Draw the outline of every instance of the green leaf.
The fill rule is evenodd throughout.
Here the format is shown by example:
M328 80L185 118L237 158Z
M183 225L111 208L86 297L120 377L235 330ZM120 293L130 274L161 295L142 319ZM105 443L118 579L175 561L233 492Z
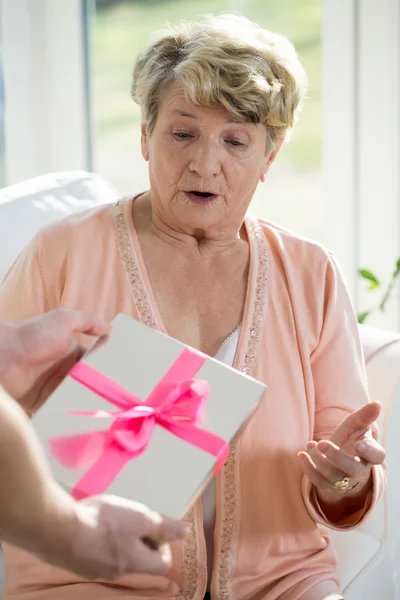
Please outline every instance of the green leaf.
M370 311L364 311L366 312L362 312L357 315L357 319L360 324L364 323L369 314Z
M359 275L363 278L375 284L375 287L379 287L380 283L377 277L370 271L366 269L360 269L359 271Z
M379 287L380 283L378 282L370 282L372 283L368 286L367 290L370 291L371 291Z
M394 279L398 277L400 273L400 257L396 262L396 266L394 271L393 274L392 278Z

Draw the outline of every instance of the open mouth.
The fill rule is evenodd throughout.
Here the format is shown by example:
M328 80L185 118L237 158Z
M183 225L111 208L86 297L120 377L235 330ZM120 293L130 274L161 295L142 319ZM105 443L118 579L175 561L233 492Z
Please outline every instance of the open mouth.
M202 204L202 205L211 203L213 201L218 197L217 195L209 192L202 192L194 190L190 191L187 191L186 194L192 202L196 203L197 204Z
M201 198L208 198L214 196L214 194L208 192L204 192L192 191L188 193L190 193L195 195Z

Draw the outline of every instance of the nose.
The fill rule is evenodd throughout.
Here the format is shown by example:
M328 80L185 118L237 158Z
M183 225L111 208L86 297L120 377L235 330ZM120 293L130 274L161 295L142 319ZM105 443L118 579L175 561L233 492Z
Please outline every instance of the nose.
M221 163L222 159L221 154L221 150L216 142L212 140L199 140L194 144L193 144L190 150L190 157L189 168L191 172L196 174L203 178L210 178L220 174L221 170Z

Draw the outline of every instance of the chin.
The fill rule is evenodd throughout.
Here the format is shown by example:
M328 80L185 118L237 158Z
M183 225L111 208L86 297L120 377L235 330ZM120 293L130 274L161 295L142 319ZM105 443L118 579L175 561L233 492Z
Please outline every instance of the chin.
M203 230L217 225L223 221L225 217L225 212L221 210L221 206L218 206L216 202L215 205L199 206L186 204L179 206L179 208L174 211L176 216L183 226L186 226L194 230L202 229Z

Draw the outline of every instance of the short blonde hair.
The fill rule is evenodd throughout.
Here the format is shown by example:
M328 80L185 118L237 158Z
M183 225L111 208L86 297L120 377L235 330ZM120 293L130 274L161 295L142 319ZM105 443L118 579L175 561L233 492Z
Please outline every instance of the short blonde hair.
M187 100L198 105L210 107L224 106L233 117L252 123L263 124L267 127L269 148L273 148L277 141L285 137L294 124L301 109L307 85L307 78L293 46L289 40L283 36L263 29L240 15L224 13L216 16L208 15L195 22L184 21L176 27L171 28L145 50L138 58L133 72L132 96L141 108L143 120L150 134L155 126L162 93L170 83L175 82L183 87Z

